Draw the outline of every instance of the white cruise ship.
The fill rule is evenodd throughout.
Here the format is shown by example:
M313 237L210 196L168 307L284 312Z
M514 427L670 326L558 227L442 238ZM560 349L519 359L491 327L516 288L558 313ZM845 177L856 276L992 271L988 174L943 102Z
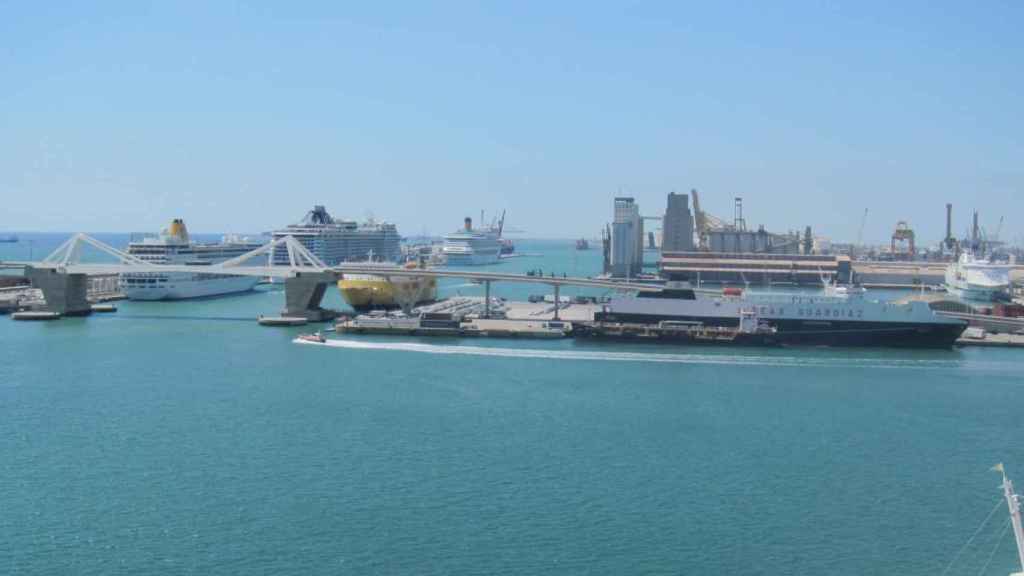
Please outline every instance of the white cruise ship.
M968 299L986 301L992 301L1008 294L1010 289L1010 265L996 264L986 259L976 259L970 251L964 251L956 261L950 264L945 273L945 282L947 290L952 294Z
M472 225L472 219L468 217L464 219L464 228L445 236L442 250L448 265L457 266L485 265L499 262L503 247L501 236L504 219L504 214L497 225L482 229L474 229Z
M257 277L194 273L144 273L134 272L120 274L119 283L122 291L130 300L173 300L213 296L249 291L259 282ZM260 247L259 243L226 238L220 243L192 243L183 220L176 218L159 236L146 238L139 242L130 242L128 253L148 262L163 264L213 265L236 257Z
M317 205L307 213L301 222L273 232L274 241L290 234L327 265L332 266L345 262L357 262L372 259L389 262L396 262L401 258L400 236L394 224L370 220L363 223L333 218L322 205ZM288 265L288 256L285 247L280 247L274 250L273 258L274 264Z

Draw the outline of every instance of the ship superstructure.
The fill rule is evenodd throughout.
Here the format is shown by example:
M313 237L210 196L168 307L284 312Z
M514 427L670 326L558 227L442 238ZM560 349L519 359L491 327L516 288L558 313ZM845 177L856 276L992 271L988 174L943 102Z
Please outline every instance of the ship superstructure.
M913 347L951 347L967 326L964 321L936 314L925 301L913 301L903 304L870 300L862 293L831 287L820 293L750 293L735 289L716 295L697 294L687 283L669 283L664 291L640 293L636 296L613 297L594 318L601 322L622 322L656 324L667 322L678 322L704 326L736 327L744 313L754 313L758 323L775 330L774 337L779 343L794 344Z
M119 281L121 290L131 300L173 300L212 296L249 291L258 283L258 277L195 273L149 273L134 272L120 274ZM157 236L145 238L138 242L131 242L128 247L128 253L148 262L159 264L213 265L242 255L259 247L259 243L226 236L221 243L192 243L183 219L176 219Z
M372 259L388 262L395 262L401 257L400 243L401 239L395 224L371 220L361 223L354 221L333 218L322 205L317 205L298 223L290 225L273 233L274 240L291 235L325 263L332 266L344 262L358 262ZM274 265L287 265L289 260L285 247L279 247L272 255Z
M977 258L969 251L964 251L958 259L947 267L945 274L945 284L948 291L953 294L968 299L976 300L991 301L1008 295L1010 288L1010 275L1011 267L1007 265L994 263L987 259Z

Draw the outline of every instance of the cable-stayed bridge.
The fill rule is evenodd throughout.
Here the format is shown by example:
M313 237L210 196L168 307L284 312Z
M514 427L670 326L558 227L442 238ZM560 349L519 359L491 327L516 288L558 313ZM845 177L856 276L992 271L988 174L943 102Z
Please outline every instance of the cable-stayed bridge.
M557 301L561 286L577 286L622 291L657 291L662 289L657 285L588 278L525 275L460 269L423 269L349 263L332 266L327 265L292 236L285 236L233 259L211 265L154 263L120 250L80 232L72 236L43 260L36 262L0 262L2 268L21 268L34 287L42 290L49 311L65 315L83 315L91 313L91 306L86 297L86 280L89 275L144 273L183 273L251 276L283 279L287 303L282 315L302 317L315 321L329 319L332 312L319 307L327 286L348 274L370 274L382 277L423 277L467 279L484 285L489 300L491 282L506 282L538 284L552 287ZM113 262L82 261L83 250L95 252ZM281 251L287 254L287 263L277 261L273 256Z

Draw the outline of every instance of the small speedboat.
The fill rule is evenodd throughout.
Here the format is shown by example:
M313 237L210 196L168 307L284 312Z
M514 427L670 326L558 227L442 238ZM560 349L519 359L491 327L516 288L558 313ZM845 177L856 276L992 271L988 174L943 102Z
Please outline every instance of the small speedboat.
M298 336L298 339L303 341L317 343L325 343L326 339L321 332L316 332L311 334L303 334Z

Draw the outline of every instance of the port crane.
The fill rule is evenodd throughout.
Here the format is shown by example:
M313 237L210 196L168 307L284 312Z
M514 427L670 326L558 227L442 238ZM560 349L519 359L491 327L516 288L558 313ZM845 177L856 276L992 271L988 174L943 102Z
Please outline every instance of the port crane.
M693 202L695 244L700 251L707 251L711 249L711 233L715 231L727 231L753 234L753 231L748 232L745 219L742 210L742 197L734 197L734 218L733 222L728 222L705 211L701 208L699 193L696 189L690 189ZM770 250L783 250L794 243L799 243L799 236L770 234L773 239ZM763 225L757 233L764 233Z
M696 189L692 189L691 193L693 200L694 216L696 225L695 230L697 238L697 245L700 250L707 250L709 247L709 234L712 229L724 229L729 227L725 221L703 211L700 206L699 196Z
M915 234L913 230L906 221L899 221L891 237L891 253L895 258L897 255L897 242L901 243L906 242L908 246L907 256L912 259L916 253L915 244Z

